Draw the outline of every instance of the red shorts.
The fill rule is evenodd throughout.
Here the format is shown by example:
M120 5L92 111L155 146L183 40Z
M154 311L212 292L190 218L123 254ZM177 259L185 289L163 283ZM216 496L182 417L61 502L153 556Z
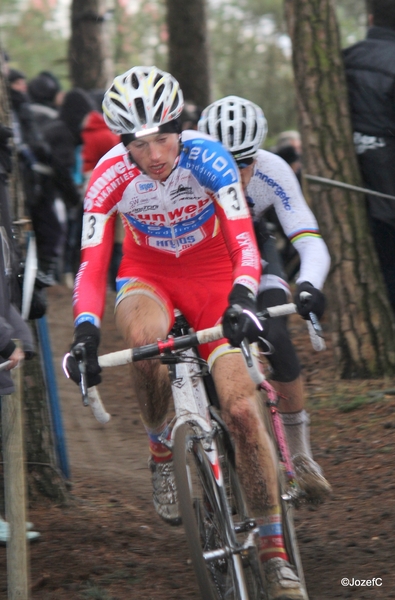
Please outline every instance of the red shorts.
M232 264L228 253L224 245L222 236L218 236L195 248L190 252L185 252L178 258L173 255L142 248L136 245L128 248L127 255L123 256L117 278L117 305L126 297L133 294L145 294L156 300L168 317L169 332L174 322L174 310L179 309L195 331L214 326L219 323L228 304L228 297L233 283ZM220 355L230 352L240 351L230 346L226 339L199 346L200 355L211 364Z

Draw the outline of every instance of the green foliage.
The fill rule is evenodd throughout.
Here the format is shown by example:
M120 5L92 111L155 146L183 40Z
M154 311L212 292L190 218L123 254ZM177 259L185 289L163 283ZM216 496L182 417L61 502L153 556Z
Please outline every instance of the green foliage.
M225 95L234 94L246 97L262 107L268 120L269 134L267 145L271 144L278 133L285 129L294 129L296 125L296 116L292 66L288 39L283 35L282 2L278 0L246 0L240 1L230 0L211 7L209 20L214 88L212 92L213 100Z
M336 2L336 12L338 21L340 25L341 41L342 47L346 47L364 38L366 34L367 24L367 19L366 4L365 0L343 0Z
M247 97L262 107L268 120L269 130L266 146L270 146L280 131L297 128L290 43L285 29L284 10L284 0L207 0L212 79L212 101L227 94L235 94ZM51 70L62 82L65 88L69 88L67 56L68 41L61 20L55 20L55 9L43 0L43 10L33 9L20 0L2 0L2 44L11 56L11 65L25 72L28 78L35 76L41 70ZM130 7L134 6L134 12L127 11L123 3L114 1L113 41L114 71L117 75L136 64L155 64L161 68L167 69L167 37L165 0L153 0L149 2L129 3ZM366 30L365 0L335 0L342 38L342 45L346 46L364 37Z
M28 79L34 76L42 70L52 71L62 82L66 88L68 71L67 58L67 41L61 34L52 19L53 15L50 11L41 11L31 8L17 13L16 2L8 2L9 8L2 29L2 45L7 51L10 57L10 66L18 69L25 73Z
M165 9L164 2L156 2L142 3L138 11L132 14L128 13L117 1L114 16L115 26L114 51L114 73L121 73L137 64L154 64L160 68L166 69L167 63L167 50L165 30Z

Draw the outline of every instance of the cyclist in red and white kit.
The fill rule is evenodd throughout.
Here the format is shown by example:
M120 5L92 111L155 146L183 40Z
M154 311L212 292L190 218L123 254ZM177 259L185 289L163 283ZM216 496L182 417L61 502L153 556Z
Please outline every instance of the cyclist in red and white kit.
M74 289L75 332L73 346L84 342L87 355L87 386L97 385L101 379L97 357L106 292L107 271L111 255L116 214L121 215L125 229L123 256L117 279L116 324L129 347L152 343L167 336L173 324L175 307L180 310L195 330L213 326L222 320L226 339L199 348L209 363L224 418L235 440L237 463L250 507L259 527L262 572L266 580L269 600L304 600L306 596L296 575L287 561L282 532L279 497L271 443L259 415L256 389L247 372L238 346L245 337L254 343L262 331L255 317L256 299L261 273L260 256L238 169L230 153L217 141L196 131L182 131L178 120L183 107L183 97L177 81L169 74L154 67L135 67L115 78L103 101L104 117L110 129L121 136L122 142L103 157L94 170L85 197L81 261ZM154 506L161 517L171 524L180 523L171 452L158 439L168 431L167 414L171 393L167 367L156 361L144 361L132 366L132 379L149 442ZM79 375L69 358L69 375L78 383Z
M296 279L297 289L295 299L300 314L308 320L310 311L315 312L318 318L322 316L325 306L325 298L321 291L330 267L330 257L327 247L320 234L317 222L304 197L298 181L293 171L282 158L261 148L267 133L267 124L262 108L247 99L231 95L218 100L205 108L198 123L198 130L211 135L218 140L231 152L240 170L242 185L254 219L256 235L263 259L262 264L263 269L258 292L258 310L287 302L290 294L289 286L283 275L279 257L276 251L274 238L271 238L265 227L264 212L273 207L284 232L300 255L300 270ZM287 328L287 317L282 317L268 322L265 328L266 356L270 363L272 383L280 395L279 407L281 411L291 455L300 486L305 491L307 499L317 503L321 501L332 491L319 466L313 459L310 444L309 417L305 409L305 397L300 365ZM300 302L300 292L308 292L311 296L311 303L304 305Z

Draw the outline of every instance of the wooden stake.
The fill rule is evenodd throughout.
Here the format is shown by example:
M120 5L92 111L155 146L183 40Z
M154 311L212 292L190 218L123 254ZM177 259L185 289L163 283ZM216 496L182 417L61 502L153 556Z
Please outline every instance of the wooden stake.
M2 425L4 468L5 503L6 517L10 527L10 537L7 543L7 566L8 600L29 600L29 585L28 548L26 534L26 515L25 464L23 426L23 387L22 366L11 371L15 387L15 393L2 397Z

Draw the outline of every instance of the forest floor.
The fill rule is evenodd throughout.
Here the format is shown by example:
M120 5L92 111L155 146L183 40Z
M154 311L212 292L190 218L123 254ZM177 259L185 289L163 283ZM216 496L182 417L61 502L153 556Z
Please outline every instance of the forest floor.
M61 285L49 289L49 309L47 315L58 385L70 472L69 500L66 506L58 506L44 499L30 501L28 517L42 537L29 547L31 600L201 600L189 558L183 528L171 528L158 518L152 505L150 476L147 466L147 443L131 388L127 367L105 371L100 388L103 400L112 417L108 424L100 425L82 404L77 387L65 378L61 369L61 360L73 337L71 292ZM310 600L330 600L339 598L388 600L395 597L395 558L393 536L395 532L395 486L394 463L395 439L395 381L387 379L342 381L337 377L331 345L329 325L323 321L328 349L316 354L310 345L304 321L295 316L290 321L292 335L302 362L306 384L313 450L334 490L330 499L320 507L303 506L296 513L297 532ZM112 308L115 294L108 292L107 310L103 325L101 353L122 348L122 341L115 329ZM0 600L7 598L6 567L6 547L0 547Z

